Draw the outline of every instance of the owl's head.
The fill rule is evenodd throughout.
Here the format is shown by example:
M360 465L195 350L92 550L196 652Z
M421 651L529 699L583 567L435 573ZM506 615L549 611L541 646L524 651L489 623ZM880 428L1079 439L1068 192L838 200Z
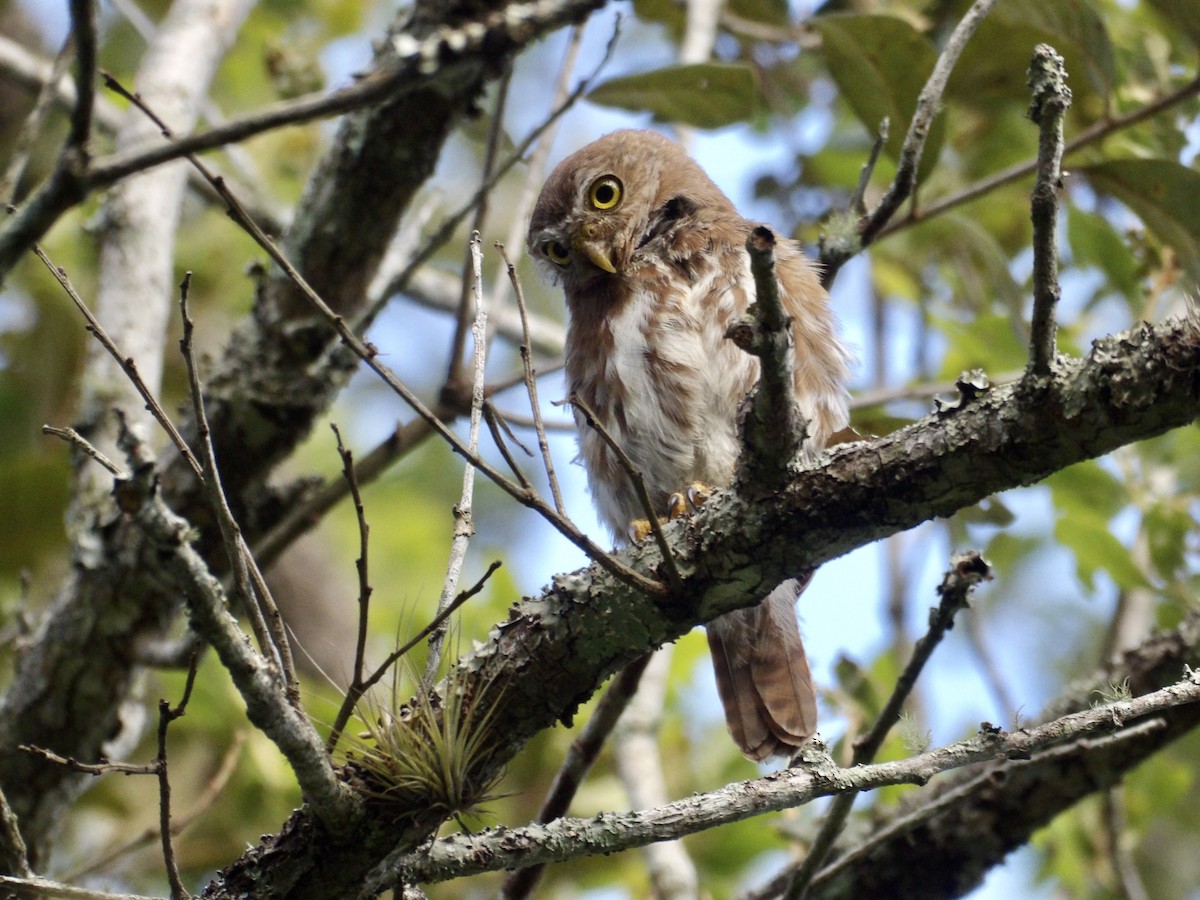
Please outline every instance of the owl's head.
M674 223L697 212L736 214L730 202L677 143L651 131L623 130L606 135L563 160L548 177L532 215L527 244L529 254L562 279L567 290L618 277L627 269L635 253Z

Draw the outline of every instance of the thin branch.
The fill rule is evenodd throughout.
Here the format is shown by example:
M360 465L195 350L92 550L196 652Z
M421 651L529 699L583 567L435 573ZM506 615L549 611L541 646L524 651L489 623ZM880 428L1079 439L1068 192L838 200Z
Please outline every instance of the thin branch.
M42 426L42 433L60 438L75 447L104 468L117 478L127 477L123 470L74 429L70 427L60 428L46 424Z
M913 194L926 139L940 106L945 87L961 53L997 0L975 0L947 40L918 99L899 157L896 176L880 203L871 215L862 231L863 245L869 244L903 202Z
M517 201L508 211L511 220L504 244L517 247L522 246L530 214L544 179L546 163L557 133L560 119L544 129L527 161L524 183ZM585 26L578 25L571 28L550 103L550 109L562 107L570 94L570 84L582 45ZM490 307L490 329L503 332L503 313L512 311L506 303L512 280L503 278L511 263L502 253L502 262L494 278ZM620 28L621 14L617 13L614 28ZM561 353L561 346L554 353Z
M139 525L151 548L157 553L165 591L169 585L183 596L193 629L213 647L245 702L248 718L278 747L295 774L303 796L315 816L332 835L345 835L363 813L362 801L352 789L339 780L319 738L306 715L295 706L279 684L277 669L252 649L227 606L225 594L199 554L189 543L190 525L167 508L158 489L153 466L132 466L133 476L120 485L119 506ZM123 427L118 444L134 459L141 460L149 455L135 434Z
M652 656L648 652L629 663L619 672L603 695L578 737L573 741L534 820L537 824L544 824L566 815L571 803L620 717L637 691L642 676ZM544 872L545 864L539 864L518 869L507 876L499 895L507 900L517 900L530 896Z
M195 655L189 667L184 692L179 704L173 708L164 698L159 700L159 722L157 734L158 756L154 762L159 784L160 800L159 804L161 841L164 861L173 900L186 900L191 896L182 884L173 845L170 807L171 789L168 771L167 740L168 730L171 723L184 715L194 686L199 656Z
M479 250L479 236L485 230L492 192L477 193L479 200L473 211L472 236L468 243L459 284L459 300L447 372L443 388L443 397L447 394L455 401L461 400L466 336L483 312ZM492 180L502 135L504 110L508 96L513 69L509 68L501 77L489 126L483 162L481 183L486 184ZM477 345L476 354L480 352Z
M501 415L490 401L485 401L483 408L483 414L491 435L496 446L515 477L522 486L528 490L532 490L532 484L512 455L508 447L506 436L528 453L528 449L517 439Z
M486 312L483 305L481 236L476 230L469 241L470 262L470 292L474 313L471 331L474 349L470 415L467 449L472 457L478 457L479 436L484 402L484 385L486 362ZM469 461L464 468L460 498L454 509L454 529L446 575L438 606L438 614L451 602L457 590L470 539L475 533L472 511L475 469ZM428 696L441 663L441 652L445 629L440 626L430 634L429 652L421 685L421 694ZM447 388L451 387L449 379L456 377L453 368L447 382Z
M34 246L33 251L63 288L87 321L87 330L93 334L104 348L116 361L145 402L147 409L167 434L181 455L198 478L203 482L203 470L183 438L141 377L134 359L123 354L76 291L62 268L55 266L40 247Z
M1042 725L1014 732L988 728L973 737L899 761L840 768L823 752L807 751L805 763L761 778L732 784L713 792L699 794L652 809L623 814L604 813L590 820L567 818L522 828L494 828L478 834L457 834L435 841L428 851L401 859L369 887L376 890L395 884L400 877L430 883L525 865L565 861L598 854L609 854L663 840L670 840L770 812L802 806L816 798L901 784L926 785L935 775L975 763L1006 759L1026 760L1095 740L1119 739L1127 734L1166 727L1161 715L1200 701L1200 680L1191 672L1182 681L1141 697L1073 713Z
M296 539L319 523L326 513L352 492L343 476L339 475L326 481L289 510L283 518L255 544L253 552L261 565L269 567ZM355 468L357 483L361 486L371 483L398 459L416 447L435 431L426 420L418 418L396 427L393 432L359 460ZM453 411L436 406L432 411L434 417L440 419L453 415Z
M95 98L95 76L97 56L97 13L95 0L70 0L69 4L75 52L76 68L75 77L76 99L70 118L71 124L64 152L77 156L79 166L86 167L89 155L88 150Z
M35 898L60 898L60 900L161 900L156 897L91 890L64 884L36 876L22 878L0 875L0 888L17 896L27 896Z
M614 455L631 483L646 514L648 526L662 557L667 582L672 591L678 591L682 580L660 522L658 513L646 487L644 478L628 455L603 425L588 404L577 393L572 392L566 402L583 415L587 425L596 431Z
M888 139L890 128L890 119L885 116L880 123L867 160L860 169L859 179L848 203L848 208L857 215L862 216L866 214L865 197L868 188L880 155Z
M857 247L842 241L821 247L822 283L829 287L843 264L859 251L873 242L898 209L914 192L924 146L935 117L939 110L945 86L962 51L997 0L976 0L947 40L919 96L899 155L895 177L877 207L860 226Z
M493 573L501 567L500 561L494 561L476 583L470 588L461 592L417 634L404 644L392 652L376 670L360 684L349 688L334 725L339 732L343 730L358 700L365 692L378 683L395 663L439 628L468 600L480 593Z
M229 505L223 489L204 405L204 395L193 350L192 335L194 324L190 316L188 300L191 273L187 272L180 286L180 305L183 327L180 349L185 360L194 415L204 463L203 484L217 522L234 580L235 592L242 608L249 617L261 650L277 664L280 681L294 703L299 706L299 690L288 639L276 606Z
M370 530L356 474L352 452L344 445L341 433L336 424L330 423L336 438L337 450L343 465L343 475L351 495L359 528L359 555L355 563L359 583L358 606L358 623L351 685L360 685L363 679L368 632L370 601L373 591L369 578L369 538ZM326 748L330 753L336 746L349 716L348 710L344 721L340 714L326 741Z
M775 266L775 235L770 229L758 225L745 241L755 288L755 299L748 312L726 330L726 336L744 351L758 358L760 374L749 409L740 427L743 447L738 461L739 479L759 489L773 490L796 455L806 442L808 423L803 420L795 401L790 319L783 306Z
M235 732L232 740L215 772L208 781L199 797L184 814L173 816L171 826L171 834L176 837L194 821L210 809L236 770L238 759L247 739L248 731L244 728ZM73 881L106 869L118 860L160 839L160 828L153 826L101 856L89 859L86 864L62 876L65 881Z
M496 248L504 261L514 292L521 320L522 336L520 348L526 390L543 463L556 509L560 515L567 516L554 467L545 428L542 419L537 389L537 374L533 367L528 312L523 290L515 266L507 254L503 245L496 243Z
M1033 224L1033 286L1034 302L1031 326L1030 374L1037 377L1049 376L1056 354L1056 330L1055 311L1061 292L1058 280L1057 225L1059 208L1058 193L1062 189L1063 119L1071 104L1071 91L1066 85L1066 74L1062 58L1050 45L1040 44L1035 48L1029 71L1029 83L1034 95L1029 110L1030 117L1039 127L1037 175L1031 201L1031 216Z
M938 588L939 605L930 611L928 631L913 647L912 653L890 696L869 732L854 740L851 766L865 765L873 760L890 730L899 719L903 708L928 660L946 633L953 627L955 614L968 606L970 593L979 582L992 578L988 563L974 550L951 558L951 565ZM786 900L802 900L807 894L813 878L827 858L843 828L858 794L846 791L835 798L806 857L792 877L785 893Z
M928 205L921 210L913 210L903 218L892 222L878 233L877 240L941 214L1037 171L1037 158L1021 163L1015 164ZM1160 114L1200 93L1200 74L1179 88L1137 108L1124 115L1100 120L1082 131L1064 145L1064 156L1097 142L1112 134Z

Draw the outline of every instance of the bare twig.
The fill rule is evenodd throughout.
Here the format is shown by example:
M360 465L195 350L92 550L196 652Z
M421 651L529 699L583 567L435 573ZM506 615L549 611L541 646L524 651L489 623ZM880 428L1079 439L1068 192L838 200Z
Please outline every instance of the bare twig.
M171 835L177 836L212 806L236 770L237 762L249 732L244 728L234 733L233 740L227 748L214 774L208 780L201 794L184 814L172 816ZM74 881L96 872L105 870L118 860L160 839L160 830L158 826L152 826L133 838L98 857L90 858L84 866L74 869L62 876L65 881Z
M155 775L157 771L154 764L138 764L112 761L104 759L96 763L84 763L72 757L59 755L48 749L22 743L18 749L75 772L95 776L110 774L137 775Z
M514 265L501 244L497 243L496 247L506 265L509 279L512 284L521 320L522 338L520 349L523 364L524 382L529 400L533 423L537 436L543 463L556 509L560 515L566 516L565 508L556 475L542 418L536 383L537 374L533 367L529 327L528 312L523 290Z
M514 828L494 828L478 834L459 834L438 840L425 852L400 859L369 886L379 890L402 876L430 883L518 866L563 861L601 853L610 854L661 840L669 840L773 811L797 807L821 796L868 790L895 784L924 784L939 773L980 762L1008 759L1023 759L1073 750L1080 744L1116 740L1145 729L1161 729L1166 724L1159 714L1200 701L1200 684L1191 675L1178 683L1140 697L1070 714L1039 726L1012 732L988 728L973 737L902 760L844 768L837 767L825 753L810 752L806 764L708 793L694 795L658 808L623 814L606 813L590 821L566 817L548 824Z
M507 438L517 444L528 453L528 449L517 439L501 415L490 401L485 401L483 408L484 417L494 442L515 477L524 488L532 490L531 482L513 457L508 447Z
M1037 168L1037 159L1013 165L928 205L921 210L913 210L903 218L892 222L877 234L878 240L966 203L1035 172ZM1101 120L1080 132L1063 146L1065 155L1102 140L1112 134L1153 117L1174 107L1200 93L1200 74L1179 88L1130 111L1124 115Z
M442 625L468 600L475 596L481 591L490 577L502 564L498 561L494 561L475 585L461 593L411 639L391 653L371 675L354 683L349 686L333 725L327 745L327 751L332 752L351 717L358 701L367 691L381 680L395 663Z
M358 624L351 686L361 684L364 675L366 647L368 632L370 601L373 591L369 579L369 540L370 528L367 520L355 469L353 454L344 444L341 433L336 424L330 424L337 440L337 450L343 464L343 475L352 497L359 529L360 552L355 564L359 583L358 608ZM339 716L326 741L327 750L332 751L337 744L345 724Z
M21 878L0 875L0 888L14 896L26 896L34 898L60 898L60 900L160 900L155 897L93 890L69 885L36 876Z
M899 719L901 711L925 665L947 631L951 629L958 611L967 607L970 593L979 582L991 578L990 567L976 551L969 551L952 558L950 567L937 591L941 599L938 607L931 609L927 633L915 645L908 663L898 679L892 693L869 732L854 741L851 766L864 765L873 760L890 730ZM812 879L823 864L841 831L857 796L856 792L845 792L835 798L803 862L793 875L785 893L786 900L800 900L807 895Z
M478 455L479 435L483 409L486 360L486 312L483 305L481 236L477 230L472 234L469 247L471 264L469 282L474 314L471 331L474 348L469 430L467 448L472 457ZM464 469L460 499L454 510L454 528L445 581L438 605L439 613L451 602L457 590L470 538L475 534L472 511L475 469L469 460ZM430 634L427 664L421 683L421 693L428 696L441 663L441 652L445 629L440 626ZM450 378L456 377L452 369Z
M876 136L867 160L862 166L857 184L848 204L849 209L859 216L866 215L865 196L880 155L888 139L890 128L890 121L889 117L884 117L880 123Z
M509 211L512 221L504 242L509 246L521 247L530 213L540 190L548 157L556 136L560 120L556 119L542 133L527 161L524 184L516 202ZM563 107L571 91L570 84L583 40L584 26L575 26L571 29L550 105L551 110ZM503 333L503 313L508 311L506 302L512 279L503 277L511 264L502 251L502 262L494 278L489 313L489 328ZM621 14L617 13L615 28L620 28ZM561 347L555 353L561 352Z
M203 480L203 471L198 461L139 373L136 362L132 357L126 357L107 333L76 291L62 268L55 266L40 247L34 246L33 251L60 284L87 321L87 330L93 334L105 349L116 361L145 402L147 408L169 437L189 466L199 479Z
M742 450L738 461L739 481L753 488L774 490L783 477L787 467L807 440L808 423L803 420L795 401L790 320L783 306L775 270L775 236L770 229L760 225L752 231L746 243L755 289L755 300L748 312L727 328L726 335L744 351L760 360L760 377L753 393L751 406L741 425Z
M362 802L353 789L338 780L322 742L306 715L295 706L280 685L277 670L252 648L228 608L225 594L197 551L189 544L190 525L167 508L157 488L156 474L153 465L130 466L134 474L121 485L120 508L140 526L151 551L157 553L164 590L174 589L183 596L193 629L213 647L244 701L249 719L279 748L293 770L303 796L316 817L331 834L345 834L363 814ZM135 434L126 428L118 437L121 448L134 459L141 460L149 455Z
M125 472L74 429L70 427L58 428L47 424L42 426L42 432L59 438L74 446L108 471L117 478L127 477Z
M659 515L646 487L644 478L626 452L607 430L586 402L573 391L566 402L583 415L586 424L597 432L614 455L633 487L646 514L648 526L662 557L667 581L672 590L678 590L682 580L659 520Z
M639 683L652 654L647 653L626 664L609 685L578 737L573 741L533 822L544 824L566 815L572 801L620 717L637 691ZM519 869L509 874L499 895L507 900L516 900L530 896L545 869L544 863Z
M1061 292L1058 280L1057 225L1059 207L1057 194L1062 188L1063 120L1071 102L1071 91L1065 84L1067 76L1061 56L1049 45L1041 44L1035 48L1029 71L1029 83L1034 95L1029 110L1030 117L1039 127L1037 175L1031 201L1031 216L1033 224L1033 287L1034 301L1031 326L1030 374L1036 377L1049 376L1056 354L1056 330L1055 311Z
M180 346L187 368L194 415L204 463L203 483L220 531L233 576L235 591L244 610L250 619L262 652L276 663L280 680L293 703L299 705L299 690L288 639L275 603L258 566L252 555L229 505L222 486L204 405L203 391L192 345L193 322L188 307L188 295L191 273L187 272L180 286L180 306L183 328Z
M296 539L316 525L330 509L351 493L344 476L340 475L327 481L287 512L285 516L255 544L254 554L262 566L270 566ZM392 433L358 461L355 467L356 481L361 486L369 483L380 475L394 462L417 446L435 431L425 419L418 418L398 426ZM452 415L454 411L436 406L432 411L435 418L442 419Z
M823 246L820 260L823 267L822 281L828 288L841 266L856 253L873 242L898 209L914 192L922 154L927 137L940 106L945 86L962 51L997 0L976 0L947 40L919 96L898 158L896 175L877 207L860 226L857 247L840 241Z
M191 896L183 885L178 868L173 845L170 806L171 790L168 771L167 736L170 724L184 714L193 689L197 671L198 656L194 656L189 667L183 695L178 705L174 708L164 699L159 700L158 755L154 763L159 784L160 800L160 828L163 856L171 891L172 900L185 900Z
M78 166L86 168L89 154L87 146L90 136L95 96L95 77L97 54L97 14L95 0L70 0L69 4L76 61L75 83L76 91L76 101L72 110L70 130L64 152L76 156Z
M479 200L474 209L471 238L468 243L459 286L459 301L449 359L449 365L443 388L443 396L448 395L452 402L462 401L464 359L467 335L484 311L481 286L482 276L476 269L480 264L479 236L485 229L490 202L491 192L477 193ZM504 111L513 72L510 67L501 78L489 127L484 156L481 181L484 185L491 181L502 135ZM477 345L475 352L480 353Z

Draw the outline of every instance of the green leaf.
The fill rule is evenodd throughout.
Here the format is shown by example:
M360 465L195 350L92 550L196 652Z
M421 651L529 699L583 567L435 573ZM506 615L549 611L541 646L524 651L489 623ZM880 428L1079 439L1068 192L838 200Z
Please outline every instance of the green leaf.
M1106 520L1097 515L1080 514L1061 517L1055 525L1055 539L1074 552L1079 579L1092 591L1095 587L1095 574L1099 571L1106 572L1120 588L1151 587L1150 582L1133 559L1129 550L1112 533Z
M1128 499L1126 487L1107 470L1094 460L1077 463L1046 478L1045 484L1050 487L1056 509L1064 516L1089 515L1098 517L1106 522L1117 514L1126 504Z
M919 95L935 64L937 55L929 41L907 22L894 16L835 14L815 17L811 24L822 37L824 54L830 75L837 83L842 95L871 135L876 134L884 117L889 120L889 133L885 148L891 159L898 159ZM937 115L929 132L918 171L918 179L923 180L937 162L944 135L944 117Z
M655 120L690 125L698 128L715 129L750 119L759 110L760 98L751 68L741 65L707 63L671 67L634 75L614 78L598 86L588 94L587 99L599 105L654 113Z
M1200 218L1197 214L1197 200L1200 196L1200 173L1171 160L1161 159L1124 159L1076 168L1073 172L1086 176L1095 189L1118 199L1138 215L1149 229L1176 251L1192 278L1200 280Z
M993 375L1021 369L1026 365L1027 353L1024 338L1018 334L1010 317L994 314L981 316L967 323L948 318L934 317L934 322L944 334L947 346L946 354L941 366L940 377L953 380L963 371L979 368Z
M1077 263L1084 266L1094 266L1105 275L1106 289L1120 293L1131 305L1139 302L1142 294L1138 262L1125 239L1119 234L1107 218L1071 207L1069 211L1067 234L1071 251Z
M1102 117L1115 80L1115 54L1103 19L1091 3L1074 0L1007 0L994 9L965 48L948 85L948 95L977 107L1016 102L1025 107L1029 97L1025 75L1034 47L1039 43L1048 43L1063 55L1074 97L1073 110L1088 122Z
M1195 44L1200 45L1200 5L1193 0L1150 0L1150 5L1159 11L1166 20L1183 30Z

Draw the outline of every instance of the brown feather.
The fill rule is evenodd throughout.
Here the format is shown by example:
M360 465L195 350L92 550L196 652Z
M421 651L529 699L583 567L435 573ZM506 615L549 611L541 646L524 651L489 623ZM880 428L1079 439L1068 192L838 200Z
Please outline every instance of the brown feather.
M666 514L669 495L696 481L722 487L730 482L740 448L736 424L738 405L758 378L758 362L723 337L728 324L747 310L755 292L744 245L752 226L680 146L653 132L623 131L605 136L562 161L547 180L530 221L528 251L562 282L570 315L565 359L568 390L578 393L639 470L659 514ZM795 615L795 600L804 585L792 579L757 606L723 616L709 625L709 641L730 732L744 753L754 759L791 752L811 736L816 726L815 694ZM792 324L796 403L808 424L807 454L814 455L848 420L844 386L850 357L837 337L828 299L811 264L792 241L780 240L776 252L781 293ZM604 440L577 415L580 454L600 516L621 540L630 521L646 515L635 490ZM619 183L621 194L613 203L592 203L593 185Z

